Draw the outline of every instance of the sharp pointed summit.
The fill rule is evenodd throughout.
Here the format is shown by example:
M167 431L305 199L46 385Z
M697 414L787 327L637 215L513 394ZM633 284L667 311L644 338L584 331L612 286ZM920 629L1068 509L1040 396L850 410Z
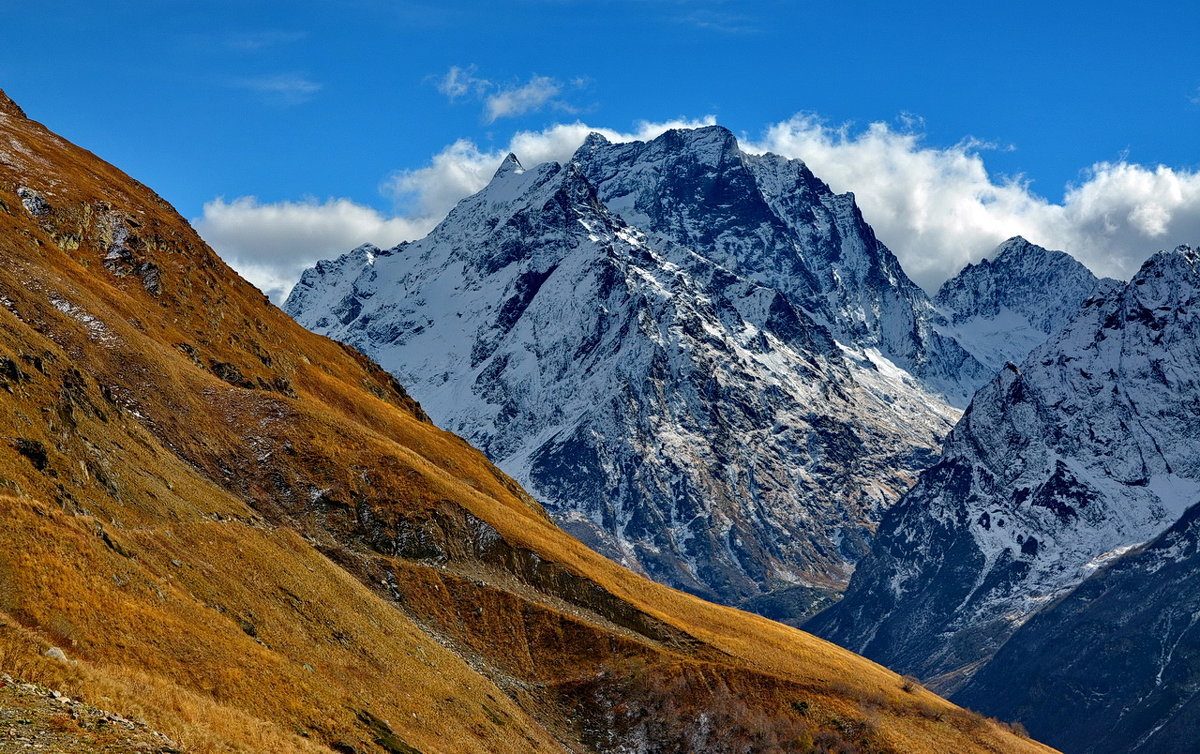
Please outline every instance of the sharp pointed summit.
M993 257L1002 256L1006 254L1032 250L1045 250L1029 241L1021 235L1017 235L1007 239L996 247Z
M520 174L524 172L524 168L515 154L510 152L505 157L495 172L492 179L494 181L501 179L511 174Z
M587 135L580 149L584 150L588 150L608 145L610 142L603 134L593 131Z
M1067 324L1079 311L1080 305L1103 283L1081 263L1063 251L1051 251L1016 235L1000 244L990 256L977 264L970 264L943 284L934 298L934 303L947 320L942 332L956 339L978 360L994 370L1010 361L1020 363L1029 352Z

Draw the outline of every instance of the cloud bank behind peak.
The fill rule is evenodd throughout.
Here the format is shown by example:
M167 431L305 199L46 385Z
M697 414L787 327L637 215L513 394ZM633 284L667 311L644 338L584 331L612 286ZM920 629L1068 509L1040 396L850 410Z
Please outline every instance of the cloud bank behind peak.
M969 140L948 147L928 146L918 131L877 122L861 129L826 124L813 115L799 115L766 128L758 137L741 139L743 149L801 159L837 192L852 191L879 238L895 252L909 275L930 291L969 262L979 261L1008 236L1021 235L1040 245L1068 251L1099 275L1127 278L1153 250L1200 241L1200 173L1176 168L1103 160L1081 170L1081 180L1067 187L1061 202L1046 200L1021 178L1001 179L990 174L984 161L988 146ZM421 168L396 171L384 180L381 192L394 201L395 211L387 214L344 198L263 204L252 197L209 201L195 224L199 232L232 266L279 302L304 269L318 259L340 254L367 240L383 247L424 235L461 199L484 186L506 154L513 151L525 165L567 160L592 130L615 142L651 139L669 129L712 125L717 119L708 117L639 123L628 132L575 122L515 133L506 144L486 149L465 138L452 142Z

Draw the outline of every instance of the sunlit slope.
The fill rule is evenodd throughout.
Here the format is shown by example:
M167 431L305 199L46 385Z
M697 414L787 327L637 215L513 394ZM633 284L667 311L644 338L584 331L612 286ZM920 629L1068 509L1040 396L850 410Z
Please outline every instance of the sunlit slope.
M867 751L1045 751L904 681L882 668L799 631L659 587L598 556L556 528L537 504L463 441L431 425L398 384L359 354L301 329L223 264L166 203L118 170L51 134L0 95L0 517L0 664L110 707L139 715L194 751L610 751L618 741L644 740L647 750L796 750L845 744ZM60 646L75 663L54 662L39 653Z

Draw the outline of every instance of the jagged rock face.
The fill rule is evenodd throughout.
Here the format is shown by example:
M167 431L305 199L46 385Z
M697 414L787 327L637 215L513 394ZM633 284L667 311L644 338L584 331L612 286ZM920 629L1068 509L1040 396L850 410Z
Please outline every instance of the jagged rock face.
M1200 255L1186 247L1153 256L1128 285L1103 284L1068 326L1029 355L1020 368L1011 365L979 392L945 444L942 458L884 518L870 557L860 566L843 601L812 620L806 628L895 668L928 678L967 669L965 673L941 679L941 688L952 689L1046 602L1077 585L1107 559L1164 531L1200 494L1200 300Z
M1021 720L1034 736L1072 754L1172 753L1193 750L1200 718L1200 621L1200 506L1192 506L1179 521L1149 545L1129 553L1094 575L1063 599L1041 611L1012 636L987 666L956 696L955 700L991 715Z
M828 329L841 345L856 349L876 349L954 405L962 406L992 374L951 339L940 334L935 326L942 320L922 290L906 276L895 257L876 237L863 218L851 194L835 194L799 160L788 160L773 154L753 155L742 152L730 131L717 126L689 131L672 131L651 142L610 143L594 133L573 157L607 206L631 224L656 237L679 243L741 276L782 291Z
M1033 349L1068 323L1100 282L1085 266L1064 252L1048 250L1017 236L1000 245L991 259L968 265L957 275L942 285L933 301L949 323L940 330L957 340L979 361L996 372L1008 362L1019 363Z
M364 247L306 272L285 306L302 324L363 350L403 380L433 418L474 443L534 493L563 526L600 551L669 584L711 598L791 619L810 610L814 593L843 586L880 516L936 454L939 438L958 414L880 354L878 346L844 345L804 307L810 298L769 283L774 280L817 291L816 275L797 253L770 275L756 235L736 241L752 213L762 213L751 225L783 236L789 229L760 197L754 207L739 206L696 235L643 232L611 210L586 175L588 160L525 170L511 157L484 191L463 201L427 238L389 250ZM703 144L719 132L707 128L672 147L670 134L651 146L708 160ZM715 181L704 191L739 202L753 176L743 170L727 182ZM758 248L756 267L741 270L736 260ZM594 137L579 152L583 157L603 148Z

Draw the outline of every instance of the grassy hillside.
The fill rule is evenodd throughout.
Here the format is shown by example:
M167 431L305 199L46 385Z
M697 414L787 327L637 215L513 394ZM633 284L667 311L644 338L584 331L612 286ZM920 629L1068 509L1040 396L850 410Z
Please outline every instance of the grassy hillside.
M358 353L303 330L227 267L165 202L117 169L46 131L0 94L0 521L0 671L49 684L99 707L137 716L190 751L456 752L605 751L639 740L659 741L656 751L1048 751L906 682L885 669L804 633L654 585L593 553L555 527L535 501L462 440L433 426L397 383ZM43 656L52 645L65 651L67 662Z

